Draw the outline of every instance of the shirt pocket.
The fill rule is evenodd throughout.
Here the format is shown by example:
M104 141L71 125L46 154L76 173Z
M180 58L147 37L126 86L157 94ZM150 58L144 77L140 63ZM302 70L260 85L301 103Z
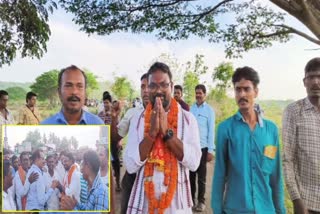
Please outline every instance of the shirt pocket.
M207 127L208 121L208 117L205 115L199 113L197 116L198 125L201 127Z
M273 159L263 155L262 161L262 165L261 168L264 175L269 175L273 172L275 165L275 159Z

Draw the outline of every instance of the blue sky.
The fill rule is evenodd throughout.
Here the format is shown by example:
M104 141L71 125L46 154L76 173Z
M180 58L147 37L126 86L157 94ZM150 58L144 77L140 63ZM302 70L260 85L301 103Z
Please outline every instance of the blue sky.
M196 53L205 55L205 62L211 71L216 66L223 61L231 61L235 67L244 66L251 66L259 72L261 80L260 88L259 99L299 99L306 95L302 80L304 74L303 69L308 60L319 55L319 51L307 51L308 48L317 48L313 44L301 38L294 36L292 40L285 44L275 44L270 48L262 50L255 50L244 54L242 59L230 60L225 59L223 44L215 44L209 43L206 39L192 38L185 40L174 42L169 42L165 40L158 40L151 34L148 35L144 34L135 35L128 33L117 33L107 36L88 36L84 33L79 31L80 27L74 24L71 20L71 16L61 11L56 11L50 18L50 25L52 34L48 46L48 50L42 59L16 58L11 65L2 67L0 73L1 77L1 81L32 82L42 73L56 68L59 69L74 64L83 68L87 68L99 76L99 80L113 80L114 76L127 76L138 89L139 79L142 73L146 71L155 58L164 53L174 56L182 64L194 59ZM300 29L307 30L293 19L287 21ZM211 85L211 72L202 78L202 81L207 80L206 84ZM179 81L175 83L183 83Z

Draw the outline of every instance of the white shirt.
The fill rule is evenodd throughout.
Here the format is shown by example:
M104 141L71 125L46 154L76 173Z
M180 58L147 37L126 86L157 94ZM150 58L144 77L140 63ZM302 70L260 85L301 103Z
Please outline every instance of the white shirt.
M190 184L189 179L189 170L194 171L198 168L201 158L201 154L199 131L196 119L194 117L191 113L184 111L179 105L178 122L178 133L179 139L183 139L183 152L184 154L183 159L178 165L178 183L175 195L173 199L170 207L165 210L166 214L174 213L177 214L192 214L192 201ZM145 161L140 161L139 145L142 141L144 137L144 117L136 114L132 118L128 136L128 142L125 151L124 158L124 162L129 173L138 173L133 188L137 190L131 192L127 213L148 213L148 200L144 192L143 175ZM163 185L164 177L164 173L154 170L153 181L155 185L155 194L158 199L162 191L166 191L167 187Z
M10 194L6 193L3 189L3 195L2 200L3 206L3 210L6 211L12 210L16 211L16 207L14 201L13 202L13 198L10 197Z
M144 110L144 107L142 106L137 106L139 107L131 108L125 113L125 114L117 126L118 130L118 134L122 137L125 137L128 133L131 119L132 119L134 115L138 114L141 115L141 114Z
M68 184L68 173L65 173L64 180L63 179L63 184L66 184L65 189L65 191L66 195L70 196L74 195L78 202L80 201L80 193L81 189L80 178L80 172L76 169L75 171L74 169L73 175L72 173L70 184Z
M62 184L63 184L63 178L65 177L66 171L63 165L59 159L58 163L55 168L55 171L57 171L57 174L60 175L61 179L60 177L61 180L58 181Z
M54 210L59 210L59 193L60 193L58 188L55 188L54 192L49 198L47 202L48 208L49 211ZM44 176L46 183L46 191L51 187L53 179L54 180L61 180L59 175L55 169L52 178L51 175L50 176L49 172L45 172L44 175Z
M4 115L3 115L1 111L0 113L0 139L1 139L0 141L2 141L2 125L12 124L16 124L15 123L14 119L11 113L6 109L5 110L7 113L7 119L5 119ZM4 139L4 143L8 143L5 141L8 139ZM6 133L5 129L4 132L5 133ZM3 145L6 146L6 144ZM6 125L5 128L6 130ZM4 137L6 137L5 135Z
M19 175L19 174L18 170L15 174L14 178L13 183L15 187L15 191L17 203L17 208L18 210L22 210L22 206L21 199L23 197L28 193L30 185L29 181L26 177L25 184L23 185Z

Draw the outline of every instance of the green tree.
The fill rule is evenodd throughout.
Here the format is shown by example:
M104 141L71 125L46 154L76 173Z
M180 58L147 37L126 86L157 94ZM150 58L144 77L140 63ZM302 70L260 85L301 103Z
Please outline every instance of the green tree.
M58 101L58 77L59 71L57 70L53 70L46 72L37 77L35 83L30 86L31 90L37 93L39 100L45 100L49 99L49 105L53 107L57 105Z
M98 76L94 75L94 73L93 73L87 69L83 69L87 77L87 88L86 92L88 97L91 97L93 93L93 91L99 89L99 85L97 81Z
M170 69L170 71L174 74L173 77L172 81L173 81L175 85L176 83L184 81L183 80L183 72L182 65L181 65L176 57L167 53L163 53L156 57L157 58L153 61L159 61L164 63L168 65Z
M21 52L21 57L34 57L38 58L42 57L44 52L46 52L46 44L49 39L50 33L48 22L48 12L52 12L57 6L55 2L51 0L25 0L21 1L13 0L1 0L0 5L0 68L5 64L10 64L16 56L17 52Z
M108 35L115 32L149 33L154 32L158 38L164 38L170 40L186 39L193 35L202 38L206 37L209 42L219 43L224 42L226 55L230 57L239 57L244 52L253 49L262 49L270 46L275 42L287 42L293 34L320 46L320 5L319 0L269 0L272 4L277 6L281 13L267 5L260 4L268 1L254 0L239 1L235 0L209 1L195 0L131 0L117 1L111 0L99 1L77 0L27 0L23 1L9 0L1 0L0 5L0 67L5 64L9 64L17 56L17 51L21 51L21 57L35 57L40 58L46 50L46 44L49 39L50 33L48 22L48 11L52 12L57 6L57 1L66 11L74 14L73 22L81 26L81 30L89 34ZM286 16L293 17L310 30L310 33L286 24ZM222 22L219 20L228 20Z
M65 151L63 150L67 149L62 147L61 149L61 141L59 137L55 135L55 133L50 132L49 134L48 141L46 141L50 144L52 144L56 145L56 149L58 152Z
M48 142L48 140L44 132L42 139L42 142L45 144L49 143Z
M215 89L214 88L211 92L214 97L218 100L221 100L227 97L227 93L226 95L227 90L231 87L231 79L234 72L234 69L232 63L228 62L223 62L218 65L218 66L214 68L214 71L212 75L213 82L217 83L216 84Z
M73 136L72 135L69 141L72 146L74 150L77 150L79 145L79 143L75 137Z
M28 132L26 137L24 141L29 142L31 142L32 151L41 147L44 145L41 140L41 135L38 129L34 130L36 131L32 131Z
M71 146L67 138L65 137L64 136L61 140L61 142L59 150L63 151L64 150L70 151Z
M208 67L204 65L203 55L196 54L195 57L195 61L193 62L189 61L186 63L187 67L186 67L183 79L183 90L184 98L185 102L189 104L189 105L193 103L195 99L195 86L199 84L199 77L204 74L208 71Z
M266 1L254 0L239 1L233 0L214 1L188 0L133 0L117 1L109 0L105 1L67 0L60 0L61 4L68 12L72 12L75 16L74 21L81 26L81 30L89 34L96 33L100 35L109 34L120 31L138 33L144 32L149 33L154 32L157 37L171 40L186 39L193 35L201 38L206 37L211 42L219 43L224 42L226 46L226 54L230 57L239 57L244 52L253 49L262 49L271 46L273 42L287 42L291 35L296 35L304 38L317 45L320 45L320 4L318 0L310 0L306 1L296 0L270 0L270 2L282 9L282 13L275 10L268 5L262 4ZM294 17L309 29L312 33L308 33L288 25L285 19L287 15ZM222 22L219 20L229 20Z
M111 90L116 97L121 100L127 99L128 100L132 100L134 92L134 90L130 82L127 78L128 77L115 77L115 81L113 84L111 88Z
M10 100L24 100L26 96L26 92L27 93L24 88L18 87L10 87L5 90L8 92Z

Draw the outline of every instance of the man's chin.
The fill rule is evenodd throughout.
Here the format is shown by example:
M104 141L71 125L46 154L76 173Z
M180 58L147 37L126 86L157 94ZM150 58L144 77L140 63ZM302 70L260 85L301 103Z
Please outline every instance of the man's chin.
M66 109L64 110L70 114L75 114L81 112L82 108L80 107L76 107L78 108L72 107L74 108L64 108Z

